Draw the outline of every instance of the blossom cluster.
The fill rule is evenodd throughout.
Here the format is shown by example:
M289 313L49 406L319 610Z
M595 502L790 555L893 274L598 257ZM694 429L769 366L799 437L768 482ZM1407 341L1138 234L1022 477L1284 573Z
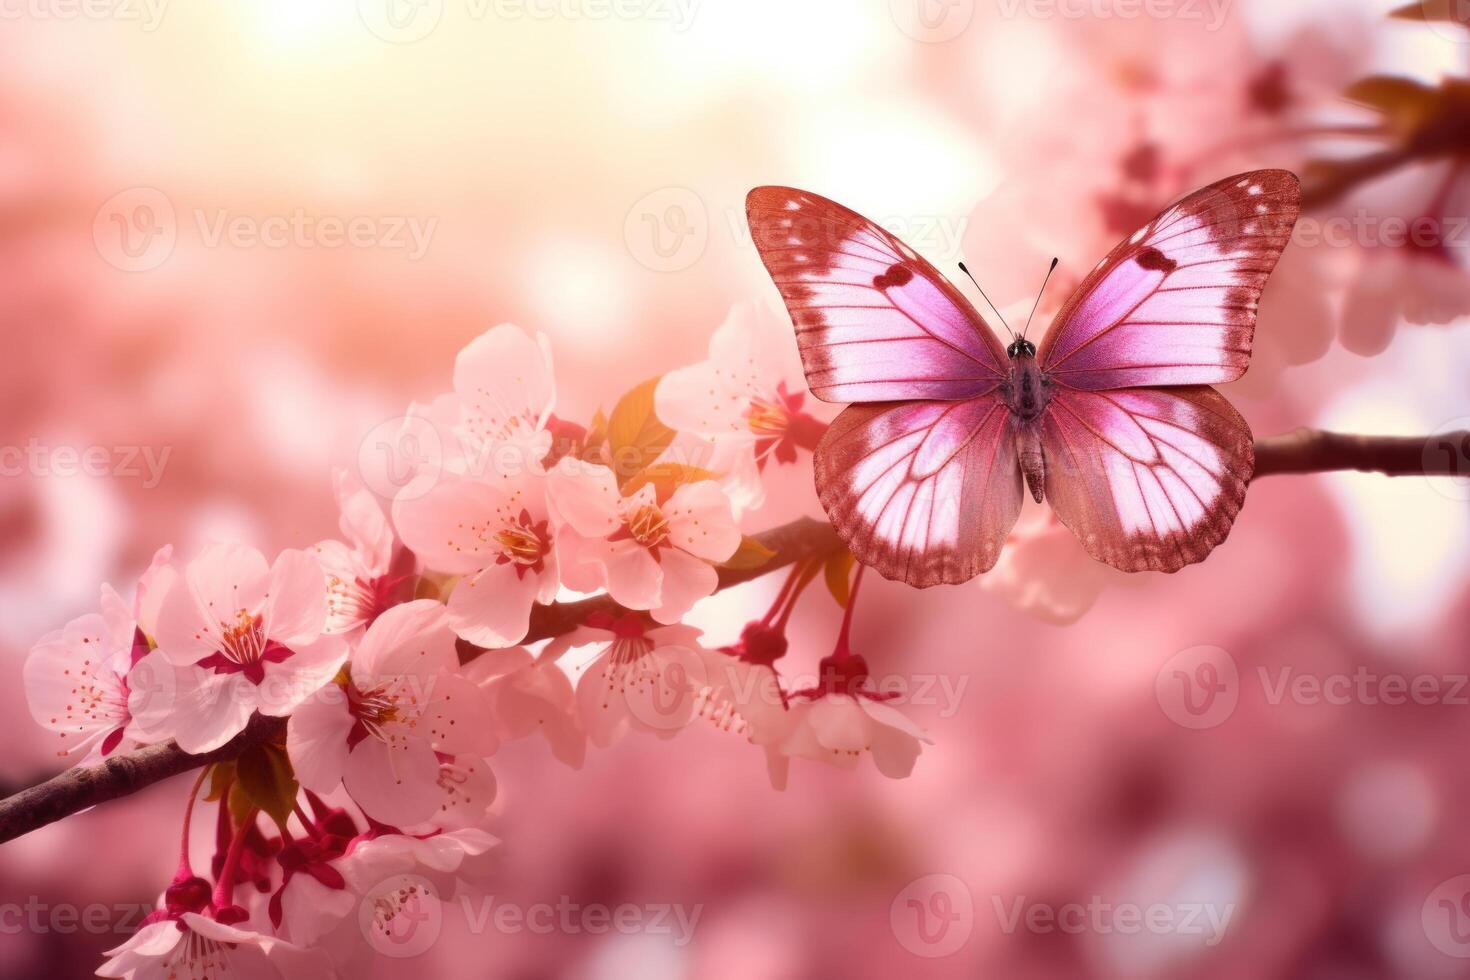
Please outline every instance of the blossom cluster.
M439 457L394 460L403 477L386 500L361 473L335 473L341 537L273 557L240 543L215 543L184 561L162 548L127 598L104 587L100 608L36 643L24 667L27 694L35 721L55 733L61 755L83 764L170 738L192 755L227 750L200 773L186 804L177 873L144 925L98 970L102 976L138 978L190 975L359 975L365 958L412 920L428 889L439 899L484 882L494 869L496 782L489 761L503 742L539 736L561 763L581 767L588 743L606 748L630 731L667 739L699 720L762 748L773 785L784 788L793 757L851 768L866 756L890 778L909 775L926 735L875 687L848 641L858 578L845 551L793 563L771 609L719 646L683 620L720 586L722 569L778 569L777 555L741 531L768 465L794 464L821 437L771 319L738 307L712 338L709 359L638 386L584 426L560 418L547 339L505 323L472 340L456 357L452 391L409 412L405 425L433 424L445 451ZM845 612L840 634L814 685L799 687L780 673L789 617L807 587L821 574ZM217 803L214 849L207 871L192 852L190 826L199 806ZM590 610L560 630L533 625L553 608ZM575 606L566 600L601 594L607 598Z

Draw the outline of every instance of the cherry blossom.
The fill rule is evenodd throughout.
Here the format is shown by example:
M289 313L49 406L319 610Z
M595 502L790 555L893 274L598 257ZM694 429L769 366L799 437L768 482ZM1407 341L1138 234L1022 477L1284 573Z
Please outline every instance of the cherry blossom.
M640 616L599 614L590 617L587 624L550 642L541 656L552 661L570 649L596 643L600 646L576 683L576 700L584 728L594 744L605 748L630 730L654 734L662 738L672 737L695 717L699 691L703 686L703 659L699 644L699 631L687 625L649 626Z
M759 471L773 458L780 463L795 463L798 449L813 449L825 426L804 409L806 398L801 372L787 328L763 305L735 304L710 340L708 360L668 372L659 382L655 395L657 416L673 429L693 434L736 453L729 470L747 473L746 505L754 509L760 502ZM741 466L740 459L753 463L754 472Z
M153 922L140 929L124 943L108 952L109 959L96 971L99 976L129 980L174 980L181 977L196 978L220 977L257 978L283 977L287 975L272 959L286 944L271 936L247 929L225 924L198 913L186 912L178 919Z
M465 640L488 648L517 644L527 633L532 605L554 601L560 585L558 560L546 497L546 477L535 473L506 473L477 477L447 474L423 495L402 495L394 501L393 518L402 539L431 569L460 577L454 584L447 603L451 628Z
M565 672L549 658L537 658L523 647L513 647L483 653L466 667L465 675L480 684L490 704L490 717L496 733L502 740L515 740L538 734L544 737L554 757L572 768L581 768L585 758L587 737L581 723L574 689Z
M243 729L254 712L285 717L336 674L348 652L341 638L323 634L327 611L326 576L311 553L287 549L270 566L258 551L242 545L212 545L190 564L163 600L157 630L157 650L142 662L157 658L185 670L173 695L149 706L151 725L168 729L184 750L197 753L217 748Z
M1089 611L1105 588L1132 582L1129 576L1091 558L1075 535L1062 524L1050 507L1027 501L995 567L977 580L981 589L1001 597L1017 609L1046 622L1064 624L1075 622Z
M567 460L549 476L550 498L567 525L560 537L563 582L577 591L590 592L603 588L624 608L649 611L661 624L680 621L696 601L715 592L719 579L712 563L726 561L738 548L742 538L728 498L717 482L708 479L680 485L661 501L653 483L645 483L628 494L620 493L613 471L606 467Z
M494 751L496 743L487 723L488 707L479 687L459 674L454 633L449 629L444 606L431 600L418 600L389 608L368 628L350 661L345 686L330 685L297 707L288 726L287 748L300 784L323 794L342 784L367 816L384 824L406 826L429 819L441 806L437 791L441 776L440 752L448 756L482 756Z
M363 976L374 952L396 944L425 912L425 906L451 899L464 884L483 884L497 863L498 839L482 829L450 830L425 837L364 833L348 843L342 854L331 861L331 867L340 877L340 886L326 885L312 875L296 875L282 893L282 926L298 943L320 948L345 976Z
M412 556L398 549L392 528L376 497L357 479L344 470L334 472L334 486L340 509L340 527L344 540L326 540L317 544L313 550L328 580L328 605L326 633L347 633L369 624L401 595L412 577L403 569L395 567L395 553L406 556L410 562Z
M866 664L860 656L829 657L822 660L821 679L814 687L789 695L785 725L755 726L751 739L766 748L773 786L785 788L790 758L805 758L848 769L856 767L864 756L870 756L880 773L891 778L906 778L911 772L924 743L931 742L924 730L886 702L888 696L870 689Z
M65 757L85 751L84 764L113 753L125 740L150 741L149 733L136 724L130 705L130 677L143 682L137 685L144 692L155 688L147 666L135 677L131 674L150 649L147 631L153 629L159 598L173 572L167 564L172 549L161 549L137 585L135 601L131 607L109 586L102 587L100 612L85 614L40 640L29 652L24 668L24 684L31 712L38 724L59 734L58 755Z

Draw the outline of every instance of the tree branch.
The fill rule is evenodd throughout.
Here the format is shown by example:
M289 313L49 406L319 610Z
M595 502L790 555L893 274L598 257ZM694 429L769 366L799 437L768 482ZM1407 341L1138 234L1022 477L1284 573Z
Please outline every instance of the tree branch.
M248 746L284 737L286 719L256 716L244 732L216 751L202 755L187 755L172 741L143 748L90 767L76 767L0 801L0 842L8 841L94 805L126 796L173 776L214 762L237 758ZM1454 432L1432 437L1373 437L1301 429L1256 441L1256 476L1348 470L1373 471L1391 475L1462 475L1470 471L1470 432ZM757 567L720 569L719 589L728 588L798 562L831 554L842 545L835 531L825 522L804 518L759 534L755 538L775 555ZM561 635L581 625L591 613L623 611L606 595L534 608L526 644Z
M1355 435L1300 428L1288 433L1258 440L1255 444L1256 463L1254 477L1349 470L1381 473L1389 476L1424 475L1470 476L1470 432L1458 431L1429 436L1399 437Z

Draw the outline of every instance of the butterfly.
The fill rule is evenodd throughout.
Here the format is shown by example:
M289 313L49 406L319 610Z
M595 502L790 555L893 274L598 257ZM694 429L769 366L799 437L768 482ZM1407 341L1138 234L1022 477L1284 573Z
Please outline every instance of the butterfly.
M747 219L755 245L792 318L808 385L817 399L848 403L814 450L817 493L831 521L857 558L886 576L919 587L963 582L994 566L1021 509L1024 491L1048 503L1093 558L1126 571L1174 571L1204 559L1227 535L1242 504L1254 464L1252 433L1239 412L1212 385L1236 380L1249 366L1259 296L1290 236L1300 207L1299 180L1287 170L1257 170L1218 181L1178 200L1110 252L1061 307L1038 347L1021 334L1003 344L965 297L908 245L864 217L815 193L779 186L756 187L747 197Z

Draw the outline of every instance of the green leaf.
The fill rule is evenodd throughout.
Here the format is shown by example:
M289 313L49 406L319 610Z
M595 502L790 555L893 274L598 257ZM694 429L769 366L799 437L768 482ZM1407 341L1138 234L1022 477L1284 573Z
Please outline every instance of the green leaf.
M721 564L721 567L736 570L751 570L763 567L775 556L776 552L767 547L756 538L749 536L743 536L740 545L731 557Z
M237 784L250 804L268 814L279 824L283 824L292 812L299 789L291 764L283 749L273 745L264 744L251 746L236 761Z
M609 462L620 487L649 466L672 442L675 432L657 418L654 407L654 393L660 378L656 377L644 382L625 394L615 406L607 422L607 431Z
M827 559L824 566L824 578L829 591L840 607L846 608L851 596L851 574L855 564L855 559L851 552L844 548Z

